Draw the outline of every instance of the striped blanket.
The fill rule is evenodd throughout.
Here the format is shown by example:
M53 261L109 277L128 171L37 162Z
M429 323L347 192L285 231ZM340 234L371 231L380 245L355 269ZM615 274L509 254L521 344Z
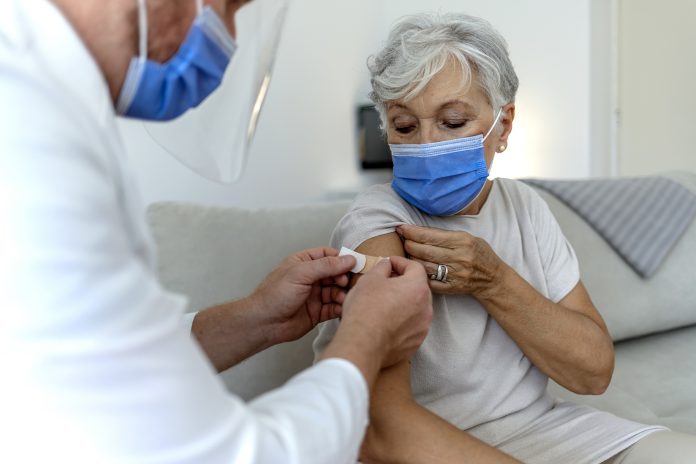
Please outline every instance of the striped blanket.
M555 180L523 179L526 183L548 191L572 209L600 234L615 251L643 278L648 278L654 274L696 215L696 194L679 183L668 178L655 176L651 177L575 180Z

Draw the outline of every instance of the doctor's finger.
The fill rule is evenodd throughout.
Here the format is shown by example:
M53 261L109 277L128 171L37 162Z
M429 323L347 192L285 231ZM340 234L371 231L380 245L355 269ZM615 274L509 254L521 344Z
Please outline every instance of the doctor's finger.
M348 272L355 264L355 258L351 256L330 256L298 264L293 270L297 273L295 276L301 283L310 284L321 281L328 278L334 278Z
M340 275L331 277L323 279L321 282L322 285L328 286L332 285L336 285L340 287L346 287L350 281L350 277L346 274L342 274Z
M331 303L337 303L341 304L345 301L346 293L344 289L338 287L332 286L327 286L322 288L322 303L326 304Z
M378 260L374 266L364 275L368 276L373 275L377 275L387 277L391 276L392 272L392 265L389 258L383 258Z
M425 270L421 264L413 260L398 256L390 257L390 262L391 262L393 271L397 274L403 276L409 276L413 278L422 278L425 274Z
M315 248L307 249L300 252L313 260L316 260L327 257L338 256L339 251L333 248L329 247L317 247Z
M438 264L447 262L452 260L451 258L452 250L436 246L415 242L407 239L404 243L404 249L409 256L416 259Z
M322 305L320 312L319 323L323 322L341 317L342 313L342 304L330 303L332 304L326 304Z

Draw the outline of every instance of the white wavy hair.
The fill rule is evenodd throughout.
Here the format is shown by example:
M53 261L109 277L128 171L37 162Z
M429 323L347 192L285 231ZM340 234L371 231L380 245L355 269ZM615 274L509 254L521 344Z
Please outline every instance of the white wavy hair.
M496 109L514 101L519 82L509 57L506 40L486 20L465 14L430 14L424 13L404 17L395 24L389 36L385 47L378 53L368 58L368 67L371 74L372 91L370 96L380 114L383 130L386 126L386 106L389 101L411 99L418 95L446 65L451 57L461 65L464 78L462 86L469 86L475 79L487 96L492 107Z

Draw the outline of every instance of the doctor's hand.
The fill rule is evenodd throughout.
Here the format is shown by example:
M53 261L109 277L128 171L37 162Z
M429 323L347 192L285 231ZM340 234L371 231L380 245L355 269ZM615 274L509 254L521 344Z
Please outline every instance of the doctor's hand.
M337 357L349 360L361 370L370 387L373 384L381 367L387 367L409 358L418 348L426 337L432 318L432 297L423 267L416 262L400 257L391 257L380 261L367 273L362 276L348 294L343 304L343 316L335 336L322 354L322 359Z
M429 276L437 275L438 264L447 265L447 276L445 281L430 280L430 287L434 293L453 294L469 294L478 298L496 290L502 283L506 274L510 268L493 250L486 241L463 231L453 231L408 225L397 227L397 232L404 242L404 249L408 256L422 264Z
M215 368L221 372L257 353L276 344L300 338L320 322L337 317L342 313L342 304L345 298L345 288L349 281L347 273L356 263L352 256L338 257L338 251L331 248L317 248L298 252L286 258L260 285L248 298L224 303L198 312L193 320L191 331Z
M274 270L266 278L248 299L253 308L260 312L261 320L265 320L265 328L270 344L276 344L301 338L319 323L341 316L342 304L346 295L345 288L349 281L347 273L355 264L355 258L348 256L339 258L337 250L330 248L316 248L298 252L288 257Z

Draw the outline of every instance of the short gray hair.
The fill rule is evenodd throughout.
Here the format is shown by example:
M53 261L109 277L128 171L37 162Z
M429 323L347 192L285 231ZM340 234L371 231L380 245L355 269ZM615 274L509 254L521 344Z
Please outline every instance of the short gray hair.
M462 67L464 78L463 85L471 85L475 75L494 110L514 101L519 82L509 57L506 40L485 20L465 14L424 14L405 16L395 24L383 49L368 59L368 67L371 74L372 91L370 96L381 116L383 126L386 126L386 102L414 98L425 88L434 76L444 68L450 58L457 60Z

